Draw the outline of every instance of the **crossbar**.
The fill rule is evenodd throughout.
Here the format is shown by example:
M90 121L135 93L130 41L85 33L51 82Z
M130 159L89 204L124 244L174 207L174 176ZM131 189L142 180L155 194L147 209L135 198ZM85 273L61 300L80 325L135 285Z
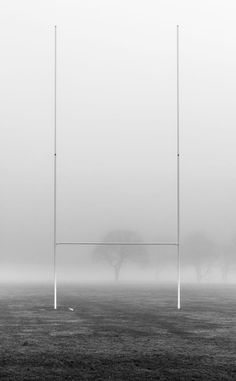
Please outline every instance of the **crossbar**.
M169 242L171 243L163 242L57 242L56 244L57 246L64 245L80 245L99 246L177 246L180 244Z

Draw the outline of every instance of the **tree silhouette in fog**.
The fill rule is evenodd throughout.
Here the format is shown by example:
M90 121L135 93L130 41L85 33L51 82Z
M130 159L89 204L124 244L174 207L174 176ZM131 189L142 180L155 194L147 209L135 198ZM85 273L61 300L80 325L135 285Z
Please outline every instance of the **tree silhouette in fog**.
M205 232L201 231L197 231L189 235L185 240L183 245L184 249L183 264L187 266L191 266L195 269L196 275L198 282L200 282L208 275L212 268L215 264L218 258L218 251L216 246L212 240L207 236Z
M131 262L139 264L145 264L147 261L147 251L145 246L127 245L105 245L103 246L97 246L93 254L94 260L97 262L105 263L112 267L114 271L114 278L115 282L119 282L120 273L121 269L126 263ZM111 243L132 243L141 243L142 241L140 234L138 232L131 230L111 230L103 237L102 242Z

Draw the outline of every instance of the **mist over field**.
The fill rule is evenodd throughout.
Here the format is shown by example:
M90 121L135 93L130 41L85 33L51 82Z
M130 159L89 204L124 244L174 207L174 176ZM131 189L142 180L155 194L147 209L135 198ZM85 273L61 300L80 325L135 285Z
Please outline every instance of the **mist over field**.
M162 2L151 1L147 7L140 1L116 2L59 2L3 1L0 17L1 81L0 96L1 106L0 155L1 162L0 279L4 281L52 281L53 248L53 26L58 26L58 217L57 241L100 241L112 231L134 231L142 241L176 241L176 24L180 25L180 225L182 281L191 282L234 282L236 257L235 190L236 153L235 148L235 93L236 83L235 72L236 56L234 46L236 38L234 18L234 2L228 1L225 7L221 1L179 2L170 1ZM120 270L119 280L126 282L167 281L176 282L176 248L147 248L145 254L129 253ZM115 269L103 258L95 259L94 247L64 247L58 249L58 263L59 279L78 281L113 281Z
M132 283L136 284L141 283L175 283L177 279L177 251L175 247L147 247L142 246L137 248L121 246L113 247L91 247L79 248L75 246L59 248L57 254L57 262L58 280L61 282L83 283L92 282ZM189 237L189 241L186 240L181 252L181 279L183 283L196 283L200 284L211 283L235 283L235 246L224 247L226 246L219 247L202 235L196 233L194 237ZM3 262L1 272L1 281L6 282L52 282L51 268L45 263L29 263L26 267L25 263L14 264ZM194 239L199 241L195 243Z

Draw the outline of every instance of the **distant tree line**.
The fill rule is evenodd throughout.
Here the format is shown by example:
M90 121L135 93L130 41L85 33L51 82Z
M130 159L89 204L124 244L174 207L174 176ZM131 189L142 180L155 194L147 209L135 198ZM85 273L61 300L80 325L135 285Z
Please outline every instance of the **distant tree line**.
M196 280L199 282L206 280L216 268L220 272L222 281L227 282L230 274L236 271L236 238L226 245L221 245L216 243L203 231L195 231L187 236L181 243L181 262L182 268L194 269ZM147 265L150 260L149 252L147 247L138 245L105 245L96 247L93 253L93 258L96 263L102 263L108 266L112 269L115 283L119 281L122 268L126 265L132 263L141 266ZM170 266L174 267L177 263L173 257L173 248L163 247L155 247L155 252L152 259L156 270L157 277ZM113 230L108 232L102 237L102 241L106 243L142 243L142 237L139 232L132 230L121 230Z
M236 240L232 240L232 242L227 245L218 244L209 238L206 233L200 231L191 234L184 240L183 245L183 265L193 266L195 270L196 276L198 282L205 280L210 273L217 268L221 272L221 281L227 282L230 273L236 271Z

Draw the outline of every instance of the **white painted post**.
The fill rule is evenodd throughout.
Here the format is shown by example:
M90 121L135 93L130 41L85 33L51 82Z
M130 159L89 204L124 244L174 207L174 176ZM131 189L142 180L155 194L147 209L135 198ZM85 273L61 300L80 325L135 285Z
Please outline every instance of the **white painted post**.
M56 131L57 123L57 26L55 26L54 29L54 192L53 196L54 212L54 308L56 311L57 307L57 281L56 264L57 244L56 240L57 216L57 198L56 200L57 194L57 180L57 171L56 152L57 144L56 135L57 129Z
M177 25L177 30L176 28L177 36L177 68L176 66L177 72L177 113L176 117L177 125L177 258L178 266L177 264L178 270L178 290L177 294L178 294L177 308L180 309L181 305L181 289L180 262L180 177L179 148L179 25Z

